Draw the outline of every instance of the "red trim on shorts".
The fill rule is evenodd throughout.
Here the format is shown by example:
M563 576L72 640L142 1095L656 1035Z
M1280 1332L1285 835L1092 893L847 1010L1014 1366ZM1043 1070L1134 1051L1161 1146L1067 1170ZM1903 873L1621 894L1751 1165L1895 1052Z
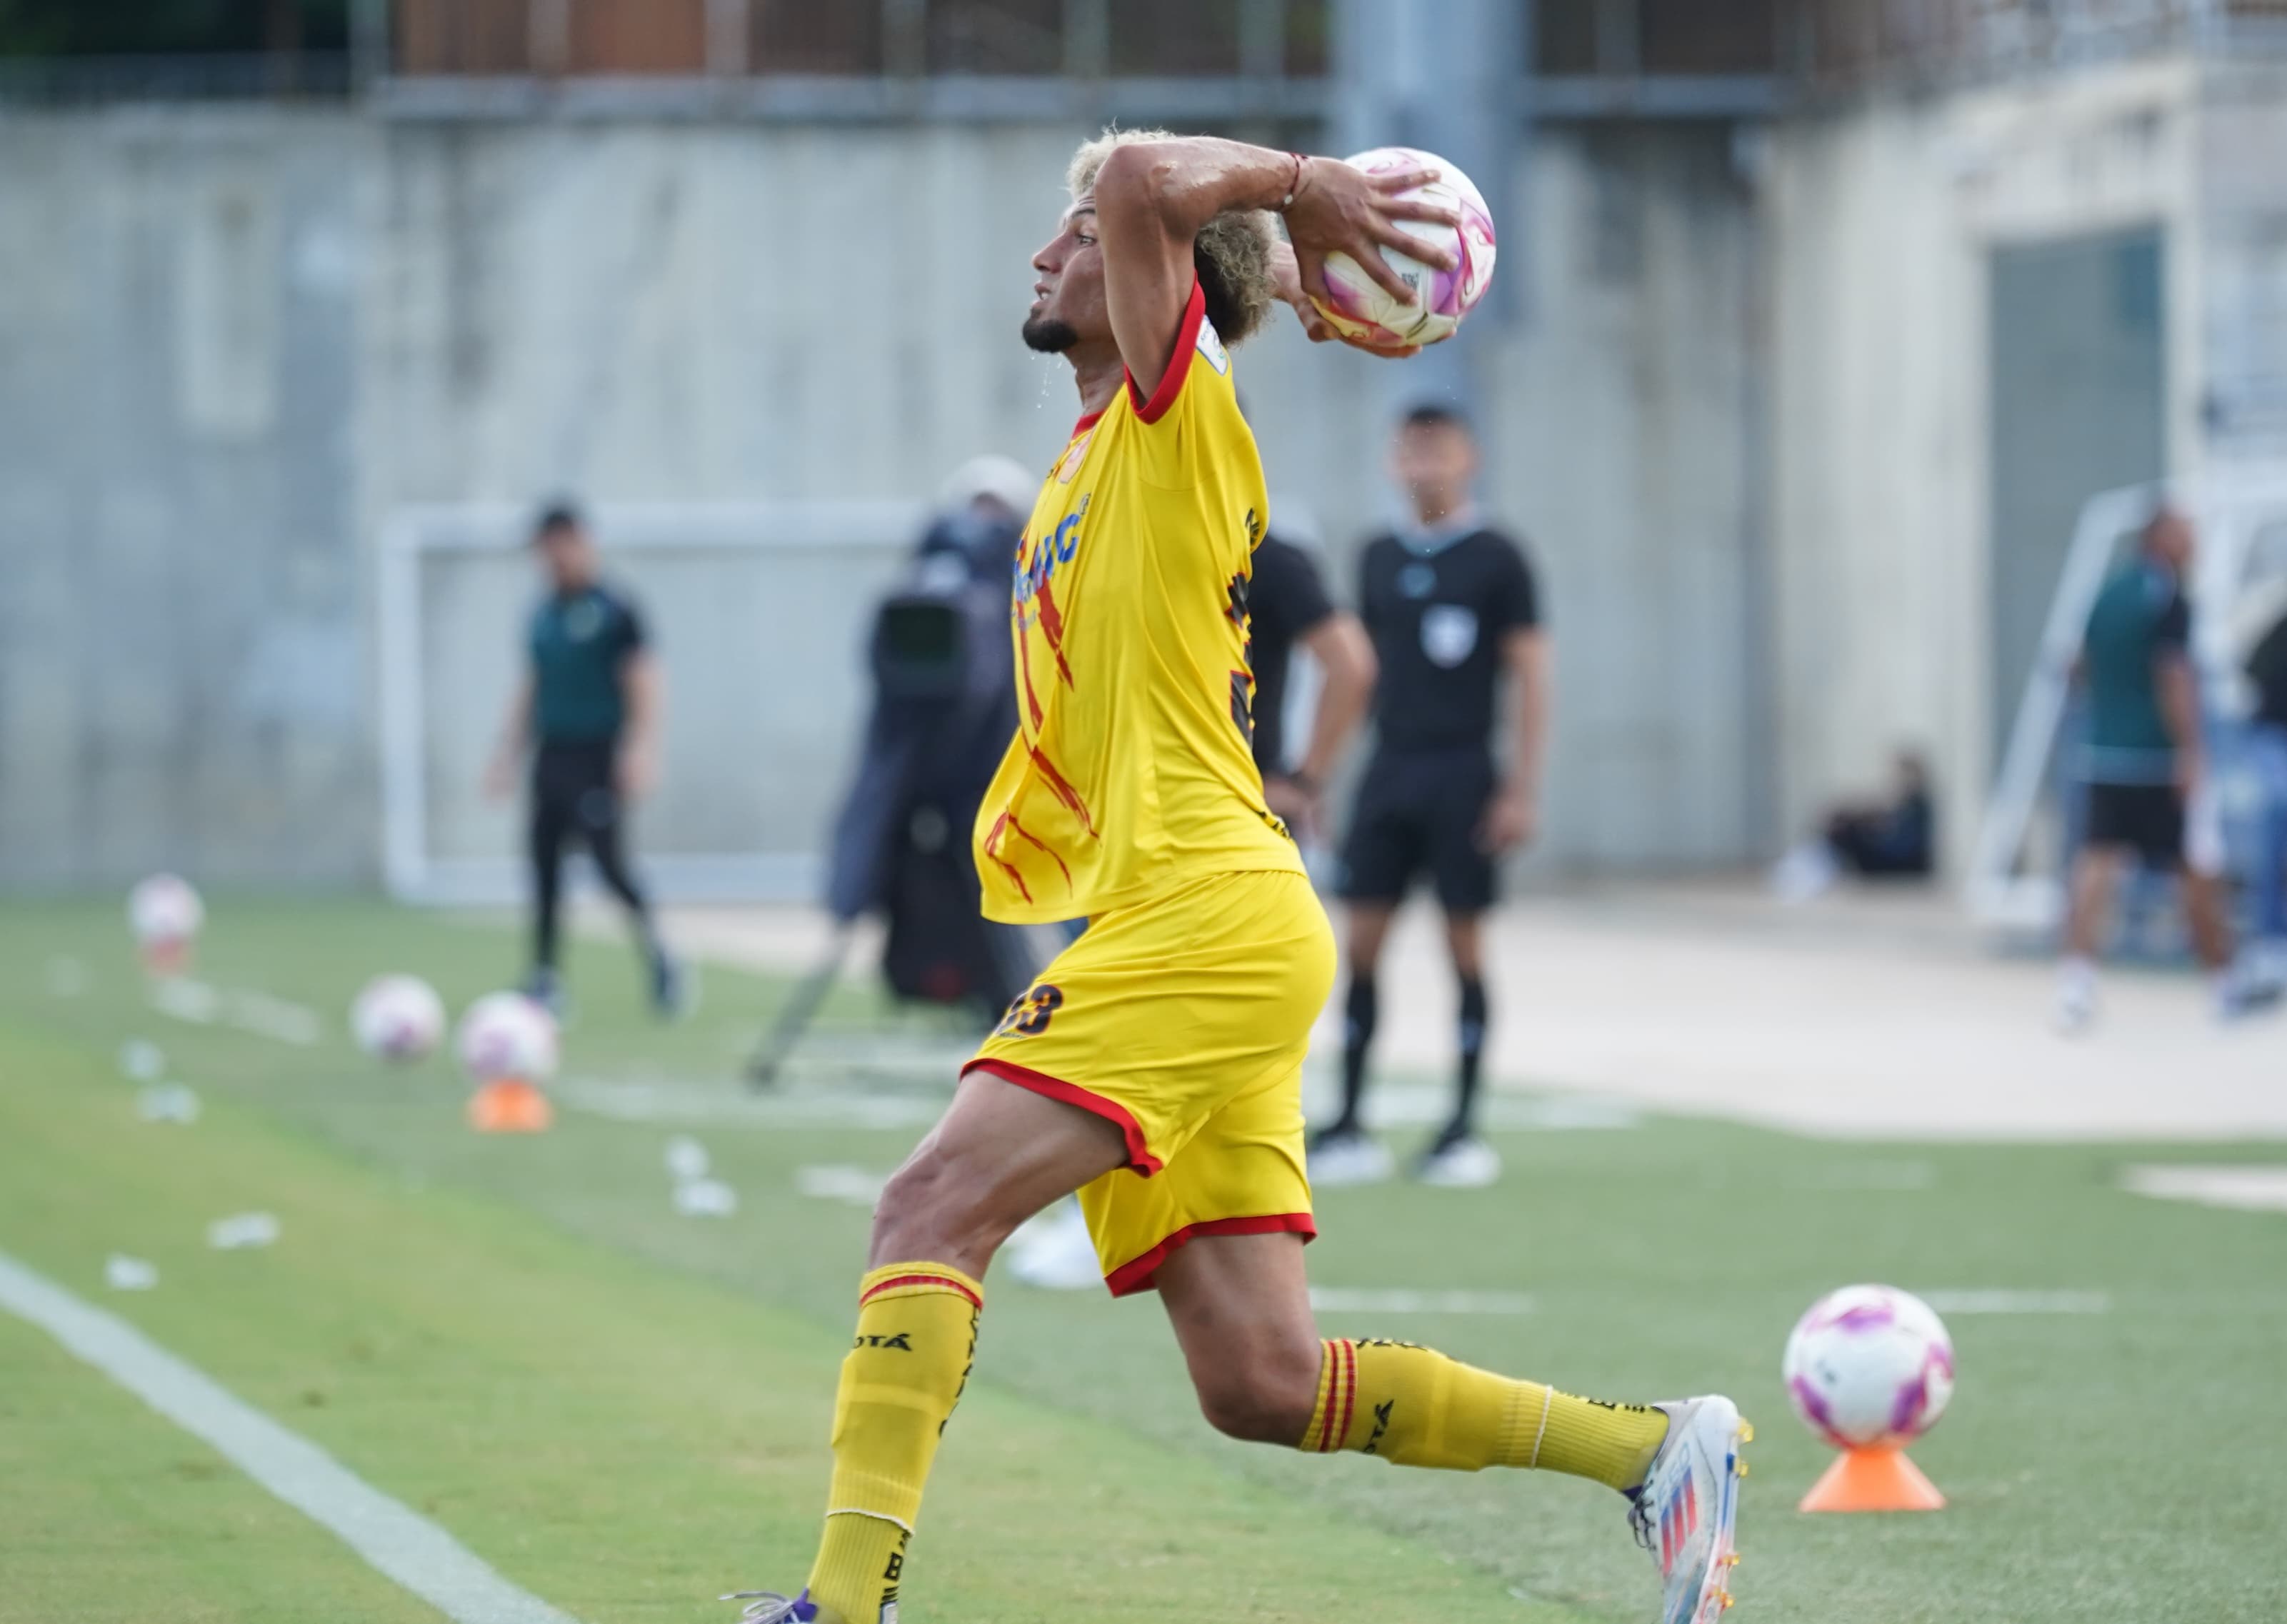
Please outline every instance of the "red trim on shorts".
M1307 1242L1317 1237L1316 1224L1310 1213L1291 1214L1211 1220L1183 1226L1136 1258L1112 1271L1105 1279L1112 1296L1119 1297L1154 1289L1156 1273L1171 1254L1198 1237L1297 1233Z
M1163 376L1149 401L1144 400L1131 372L1125 375L1126 384L1136 419L1147 425L1155 424L1171 408L1182 388L1196 351L1199 329L1205 315L1203 285L1195 281L1177 329L1175 346Z
M969 1285L947 1276L926 1273L915 1273L898 1276L875 1284L862 1294L859 1302L861 1309L882 1293L897 1288L917 1286L933 1287L966 1298L976 1309L982 1310L981 1297Z
M1129 1153L1128 1168L1147 1177L1161 1169L1164 1163L1149 1150L1141 1125L1127 1109L1116 1102L1058 1078L995 1058L973 1058L962 1070L962 1076L981 1071L1014 1085L1077 1107L1104 1119L1120 1129Z

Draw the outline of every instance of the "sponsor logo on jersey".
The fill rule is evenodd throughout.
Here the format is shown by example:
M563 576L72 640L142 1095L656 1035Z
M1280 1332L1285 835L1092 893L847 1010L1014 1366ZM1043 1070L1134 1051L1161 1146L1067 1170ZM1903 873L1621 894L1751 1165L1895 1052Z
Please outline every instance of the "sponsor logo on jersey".
M583 643L601 631L605 617L604 606L598 600L590 596L567 606L563 615L563 629L567 640Z
M1027 538L1019 542L1013 590L1014 601L1019 606L1029 602L1052 580L1058 568L1072 560L1080 546L1080 526L1092 493L1083 495L1077 507L1059 520L1052 531L1037 540Z
M1424 653L1432 662L1444 669L1456 668L1468 659L1477 645L1478 622L1476 614L1466 606L1433 604L1423 612L1420 626L1420 642Z
M1211 323L1202 318L1198 331L1196 348L1219 375L1229 375L1230 359L1226 349Z

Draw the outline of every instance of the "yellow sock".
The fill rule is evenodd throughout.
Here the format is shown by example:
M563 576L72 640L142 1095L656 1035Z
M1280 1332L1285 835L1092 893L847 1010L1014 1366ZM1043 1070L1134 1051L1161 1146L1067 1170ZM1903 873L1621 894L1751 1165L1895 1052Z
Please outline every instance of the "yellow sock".
M859 1315L854 1344L841 1370L832 1442L835 1459L822 1545L808 1583L811 1600L841 1624L876 1624L897 1600L905 1557L939 1437L961 1395L972 1361L983 1291L978 1282L946 1265L914 1262L874 1270L861 1282Z
M1325 1342L1316 1411L1300 1447L1306 1452L1357 1451L1405 1465L1472 1471L1492 1466L1539 1469L1589 1477L1622 1491L1640 1485L1667 1430L1666 1415L1656 1408L1591 1400L1476 1369L1425 1348L1392 1341Z

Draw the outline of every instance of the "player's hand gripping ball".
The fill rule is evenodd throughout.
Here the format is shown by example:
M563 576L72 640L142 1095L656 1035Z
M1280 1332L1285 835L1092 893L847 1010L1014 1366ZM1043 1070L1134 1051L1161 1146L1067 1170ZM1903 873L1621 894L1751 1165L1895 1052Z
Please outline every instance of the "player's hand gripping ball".
M1947 1407L1955 1382L1951 1341L1940 1318L1927 1303L1909 1293L1880 1285L1856 1285L1840 1289L1815 1303L1796 1326L1786 1345L1782 1369L1794 1409L1811 1430L1837 1448L1903 1446L1933 1427Z
M458 1032L458 1056L470 1076L479 1083L511 1080L537 1084L552 1076L558 1064L558 1033L555 1021L543 1007L518 992L499 992L481 997L463 1014Z
M359 1047L371 1057L396 1063L415 1062L430 1054L442 1038L446 1019L443 1002L428 983L410 975L385 975L370 981L358 995L352 1010L352 1028Z
M1422 221L1399 221L1405 233L1452 250L1458 263L1453 270L1439 270L1388 247L1380 250L1387 262L1414 292L1418 302L1410 305L1378 285L1347 253L1328 254L1323 269L1328 297L1312 299L1320 314L1344 337L1375 348L1398 349L1436 343L1452 335L1489 288L1496 259L1496 234L1490 211L1476 187L1458 167L1431 153L1395 146L1368 150L1344 161L1371 176L1413 169L1435 169L1439 178L1427 186L1397 194L1452 208L1461 217L1459 227Z

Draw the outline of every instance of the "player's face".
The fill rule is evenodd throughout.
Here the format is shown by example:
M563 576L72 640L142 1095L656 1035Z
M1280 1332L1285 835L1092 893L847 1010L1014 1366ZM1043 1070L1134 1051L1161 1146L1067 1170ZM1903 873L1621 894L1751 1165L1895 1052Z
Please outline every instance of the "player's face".
M597 573L594 546L583 531L571 527L550 531L539 540L537 547L542 568L552 587L560 591L576 591L592 583Z
M2182 514L2172 511L2160 515L2151 526L2149 544L2154 554L2172 569L2181 574L2188 566L2195 550L2195 535L2189 520Z
M1435 518L1452 511L1465 501L1477 466L1475 447L1468 432L1455 424L1430 424L1401 427L1393 448L1393 471L1420 515Z
M1056 235L1034 256L1032 264L1037 273L1033 299L1022 330L1027 345L1044 353L1062 353L1079 345L1109 338L1111 329L1105 297L1102 254L1096 235L1096 215L1091 200L1083 199L1066 211Z

